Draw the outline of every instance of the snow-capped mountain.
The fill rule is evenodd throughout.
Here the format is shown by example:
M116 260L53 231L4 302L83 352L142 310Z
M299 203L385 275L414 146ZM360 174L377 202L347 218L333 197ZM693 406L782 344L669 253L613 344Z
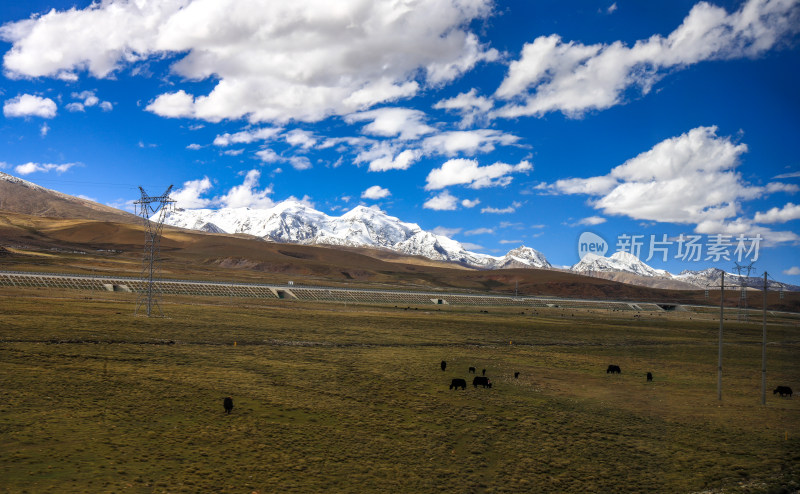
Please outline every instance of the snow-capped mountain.
M307 244L319 244L352 247L382 248L409 255L423 256L435 260L454 262L473 267L491 269L520 267L541 268L551 268L550 264L542 253L534 249L522 246L501 257L497 257L468 251L458 242L447 237L422 230L417 224L404 222L379 210L362 206L358 206L339 217L329 216L299 201L287 200L269 209L227 208L217 210L203 209L188 210L179 208L165 214L164 223L173 226L216 233L245 233L276 242Z
M674 278L681 281L687 282L699 287L716 287L720 286L723 270L716 268L709 268L704 270L698 271L685 270L677 275L673 275ZM762 277L743 276L733 273L725 272L725 282L726 286L741 286L742 282L748 287L756 289L763 289L763 285L764 281ZM772 291L800 291L800 287L768 279L767 281L768 289Z
M668 271L655 269L646 264L633 254L619 251L609 257L605 257L590 253L586 254L581 261L571 267L572 271L584 274L588 274L594 272L606 272L610 271L627 272L641 276L654 277L662 277L671 278L672 276Z

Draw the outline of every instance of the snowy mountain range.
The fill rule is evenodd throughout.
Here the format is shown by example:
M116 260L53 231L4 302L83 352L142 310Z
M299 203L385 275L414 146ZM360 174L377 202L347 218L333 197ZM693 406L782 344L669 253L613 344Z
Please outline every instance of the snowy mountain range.
M417 224L404 222L378 209L358 206L338 217L330 216L296 200L286 200L269 209L229 208L216 210L206 209L176 209L165 214L165 223L173 226L216 233L245 233L275 242L387 249L402 254L426 257L433 260L452 262L479 269L527 268L553 269L543 253L523 245L499 257L467 251L461 243L445 236L422 230ZM675 281L699 288L718 285L722 271L714 268L701 271L685 271L678 275L652 268L631 253L617 252L609 257L588 254L568 270L579 274L601 276L610 273L629 273L635 277L657 281ZM731 286L741 284L741 277L728 273L725 278ZM789 290L798 288L772 281L771 288ZM758 278L745 280L746 286L759 287Z
M203 209L177 209L166 213L164 223L173 226L216 233L245 233L276 242L354 247L382 248L403 254L421 256L435 260L458 263L466 266L484 269L495 269L515 267L544 268L552 267L541 252L522 246L509 252L505 256L497 257L468 251L459 242L444 236L422 230L417 224L404 222L379 210L360 205L339 217L329 216L299 201L287 200L269 209L227 208L217 210Z

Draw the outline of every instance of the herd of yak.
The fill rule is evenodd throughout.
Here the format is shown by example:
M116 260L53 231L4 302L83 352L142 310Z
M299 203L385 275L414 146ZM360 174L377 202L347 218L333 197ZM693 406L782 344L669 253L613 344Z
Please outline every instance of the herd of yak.
M472 383L475 388L481 386L484 388L492 388L492 381L486 375L486 369L484 368L481 376L475 376ZM452 378L449 390L460 389L465 390L467 386L466 380L461 378ZM787 396L791 399L793 392L789 386L778 386L772 393L777 394L781 397ZM223 401L223 406L226 414L230 414L234 407L232 397L226 397ZM621 374L621 369L618 365L610 364L605 372L608 374ZM646 381L650 382L654 379L651 372L646 372ZM442 371L446 371L447 362L442 360L440 366ZM476 374L476 367L468 367L468 373ZM518 379L520 372L514 372L514 379Z

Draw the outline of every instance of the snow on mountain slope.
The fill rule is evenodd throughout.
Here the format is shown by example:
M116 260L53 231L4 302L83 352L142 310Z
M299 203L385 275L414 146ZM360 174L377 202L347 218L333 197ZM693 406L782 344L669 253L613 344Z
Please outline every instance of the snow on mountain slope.
M606 272L616 271L621 272L627 272L642 276L672 278L671 274L663 270L657 270L644 263L637 257L631 253L618 251L609 257L605 257L590 253L586 254L582 260L576 264L572 266L571 270L579 273Z
M286 200L269 209L231 208L216 210L200 209L191 210L179 209L166 213L165 224L178 227L220 233L245 233L278 242L306 244L320 244L351 247L385 248L403 254L423 256L431 259L458 263L473 267L488 269L519 267L550 268L550 264L541 252L523 246L509 252L506 256L498 257L467 251L459 242L444 236L422 230L417 224L404 222L377 209L358 206L339 217L329 216L298 201Z

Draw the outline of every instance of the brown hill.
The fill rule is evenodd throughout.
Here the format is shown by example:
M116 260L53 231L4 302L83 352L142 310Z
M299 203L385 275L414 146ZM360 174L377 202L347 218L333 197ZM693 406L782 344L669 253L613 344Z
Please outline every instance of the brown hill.
M62 218L88 219L126 223L137 223L141 220L133 214L88 200L60 193L4 173L0 171L0 211L47 217Z
M690 303L707 304L700 290L668 290L648 288L561 271L532 269L472 270L415 258L383 260L372 257L373 252L327 247L272 243L252 237L214 234L165 227L161 248L163 278L170 278L283 284L291 280L298 284L314 285L459 291L465 290L496 294L537 295L580 298ZM0 212L0 269L7 270L138 276L141 271L144 236L142 225L75 219L51 218ZM776 292L769 305L775 309L800 310L800 294L786 294L786 300L778 301ZM738 300L737 294L732 292L726 305L735 306Z

